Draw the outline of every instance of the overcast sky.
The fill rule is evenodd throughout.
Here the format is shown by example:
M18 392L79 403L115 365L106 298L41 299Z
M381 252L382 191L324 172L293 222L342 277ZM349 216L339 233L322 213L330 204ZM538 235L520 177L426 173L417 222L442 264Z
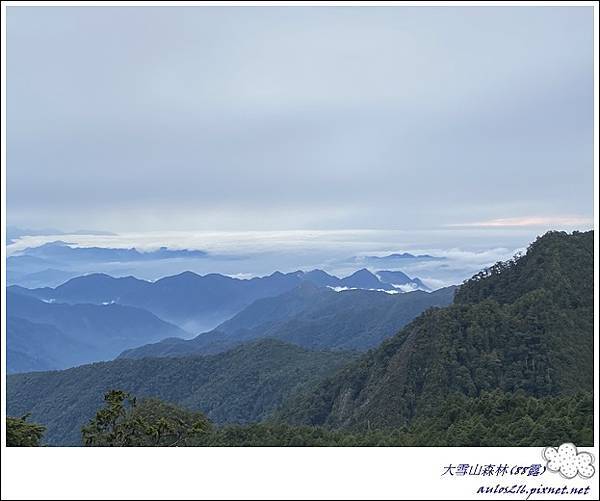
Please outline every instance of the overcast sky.
M411 229L515 226L590 227L593 211L593 8L298 8L42 8L8 7L7 56L7 210L9 224L31 227L90 228L112 231L318 229Z

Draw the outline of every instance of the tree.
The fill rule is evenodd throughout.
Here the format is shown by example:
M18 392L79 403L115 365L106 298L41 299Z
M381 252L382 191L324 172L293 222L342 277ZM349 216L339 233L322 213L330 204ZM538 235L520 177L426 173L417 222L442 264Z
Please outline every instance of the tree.
M40 446L40 442L46 429L44 426L34 423L27 422L29 415L28 414L19 418L6 416L6 428L7 446L12 447L35 447Z
M146 399L139 403L136 398L121 390L111 390L105 394L105 407L100 409L88 425L82 428L82 438L85 446L164 446L184 446L196 441L211 429L211 425L207 418L201 413L188 411L154 399Z

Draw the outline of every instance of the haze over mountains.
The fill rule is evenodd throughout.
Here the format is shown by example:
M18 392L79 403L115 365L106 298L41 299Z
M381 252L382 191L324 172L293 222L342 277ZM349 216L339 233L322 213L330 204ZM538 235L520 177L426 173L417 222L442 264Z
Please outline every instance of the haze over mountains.
M483 242L480 235L466 235L461 232L459 241L445 241L436 237L434 246L420 233L409 234L392 230L380 231L356 231L288 231L214 232L192 231L149 233L127 233L112 235L82 235L78 234L23 236L8 246L7 279L9 285L15 284L30 288L49 286L55 287L72 277L93 273L104 273L116 277L131 276L152 281L189 271L202 275L214 273L245 278L269 275L276 269L285 273L297 270L321 269L332 275L342 277L350 275L358 269L401 271L412 277L417 276L429 287L438 288L459 283L481 269L497 261L510 258L518 250L524 248L531 237L531 232L523 232L509 238L502 232L502 238L492 242ZM395 255L404 256L400 259L385 262L369 260L371 256L381 258ZM126 257L133 248L143 259ZM115 260L120 253L125 254L126 261ZM166 248L163 256L158 255L161 247ZM97 254L84 249L101 249ZM56 254L62 254L66 257L58 261ZM74 259L66 259L68 253L73 255Z
M109 262L113 261L122 262L167 259L183 257L184 258L199 258L206 257L206 252L198 250L171 250L165 247L151 251L141 252L134 248L125 249L119 248L89 247L74 247L63 241L55 241L31 248L27 248L19 255L12 257L15 262L21 257L30 256L43 260L50 264L66 263L71 264L78 261L91 262Z
M75 278L55 288L28 289L17 286L8 287L10 291L48 301L70 303L80 303L84 302L96 304L113 303L141 308L149 311L166 321L173 323L192 333L207 331L234 315L257 299L275 296L290 290L307 281L320 286L336 287L341 289L352 288L385 290L391 293L400 293L404 291L394 285L411 289L419 287L420 283L406 276L405 283L392 284L385 282L364 268L342 279L318 270L307 272L300 271L284 274L278 271L268 276L242 279L215 274L201 276L191 272L186 272L151 282L129 277L116 278L103 274L92 274ZM400 278L394 277L395 282L401 282Z
M166 350L169 354L189 351L215 353L252 339L269 337L281 339L292 338L301 346L326 348L363 349L373 346L429 306L448 304L451 293L404 292L426 287L420 281L398 273L388 275L393 284L385 280L386 272L374 274L364 268L342 279L318 270L283 274L276 272L268 276L249 279L239 279L216 274L202 276L189 272L151 282L130 277L115 278L105 274L92 274L74 278L55 288L28 289L20 286L9 286L7 298L10 321L8 325L8 369L10 373L39 370L59 369L96 361L109 360L128 350L140 347L141 352L155 352L158 357ZM331 315L341 315L342 311L355 314L362 312L372 319L369 330L359 333L360 321L354 324L355 335L342 338L333 334L337 327L331 323ZM246 309L250 310L240 318L256 318L245 325L240 324L235 332L226 325L187 343L183 340L201 332L209 331ZM255 317L263 299L268 303L271 298L278 308L279 318ZM314 325L327 320L330 334L321 334L320 341L308 332L302 336L301 331ZM316 319L300 316L303 309L309 314L326 298L332 309L316 314ZM354 289L376 289L364 296ZM123 251L126 257L137 257L137 251ZM272 332L278 320L281 325L278 333ZM376 321L375 311L383 313Z
M362 258L366 263L384 266L406 265L412 262L427 261L442 261L446 259L445 257L434 256L427 254L414 254L406 252L401 253L394 253L382 256L365 256Z
M278 339L311 349L366 350L377 345L426 309L451 304L456 287L445 288L431 293L419 291L402 294L388 294L384 292L358 289L337 293L328 288L320 288L310 282L306 282L293 289L278 296L259 299L230 319L217 326L213 331L201 334L191 340L169 339L153 344L125 351L120 358L133 358L175 356L216 353L224 351L244 342L260 338Z
M113 232L105 231L81 229L67 232L54 228L38 228L34 229L30 228L24 228L8 225L6 228L6 232L7 246L15 242L22 237L33 236L60 235L64 235L68 234L73 235L95 235L110 236L115 235Z
M28 287L43 286L56 286L73 277L103 267L119 267L160 262L182 261L187 262L208 257L207 253L201 250L175 249L169 249L165 247L141 252L135 248L87 247L76 246L63 241L57 240L33 247L28 247L12 255L7 258L7 284L17 284Z
M7 372L23 372L27 370L37 370L60 369L94 361L112 359L125 349L174 336L183 337L190 335L178 327L162 320L146 310L130 306L115 304L70 304L55 302L46 302L27 295L15 293L8 290L7 295Z
M102 365L81 366L77 377L94 376L88 382L99 390L106 384L125 385L144 396L149 383L149 394L159 393L173 401L173 386L169 383L162 394L142 373L130 380L130 368L146 357L183 357L224 354L221 358L194 359L182 375L178 362L161 361L152 371L159 386L171 369L181 377L182 403L216 407L208 414L218 422L246 422L264 418L287 397L309 381L321 378L356 356L356 352L375 346L428 307L449 305L455 292L453 287L432 292L418 279L397 271L379 271L375 273L363 268L343 278L317 270L288 273L275 272L268 276L242 279L216 274L200 275L188 271L152 282L131 277L114 277L100 273L75 277L56 287L28 288L15 285L8 287L7 361L9 373L55 370L119 357L133 362L117 362L119 377L111 381L96 376ZM53 259L69 259L87 261L113 259L159 259L170 254L165 249L144 258L134 249L74 249L60 242L27 251L18 258L37 264ZM48 434L49 443L77 443L79 420L64 436L51 425ZM94 394L78 419L88 419L101 400ZM195 332L217 325L216 329L186 341ZM191 384L199 395L191 400L186 389ZM64 416L51 411L48 416L62 422ZM220 382L219 371L226 371L232 375ZM255 377L262 381L263 389L257 391ZM59 394L47 389L43 393L60 398ZM221 402L223 392L229 393L229 401ZM140 362L145 373L145 362Z
M592 232L551 232L533 242L524 256L486 269L458 288L390 294L371 290L345 290L340 293L306 279L281 294L257 299L214 331L186 341L172 339L123 353L119 359L60 371L19 374L8 376L8 411L15 416L31 412L35 421L48 425L47 443L61 445L77 443L79 430L101 403L102 393L112 388L124 389L141 396L153 396L206 413L215 423L246 423L259 421L277 426L317 426L336 431L365 432L372 429L388 432L418 428L420 445L506 444L507 433L528 444L575 437L590 441L591 398L586 397L593 389L593 292L594 240ZM57 290L8 292L21 301L36 301L35 306L69 308L109 306L46 303L23 294L55 294ZM61 291L63 299L88 290L84 276ZM101 277L107 287L98 289L96 300L105 299L118 280ZM567 396L575 407L556 421ZM55 318L39 313L39 321ZM543 422L537 423L530 417L543 416ZM321 273L313 274L323 280L330 280ZM371 279L362 272L357 277L361 279ZM138 282L126 281L134 290ZM54 336L47 326L44 335ZM374 347L361 355L356 351ZM459 424L452 420L460 414Z
M132 8L47 8L34 2L27 8L10 10L6 17L5 140L8 157L2 195L5 202L6 411L13 445L188 446L550 446L569 442L585 448L595 443L597 259L597 204L595 9L561 6L428 7L301 4L301 8L180 5ZM73 483L73 468L63 462L3 461L29 481L10 474L16 492L80 489L82 494L120 489L119 474L135 494L215 493L234 498L279 488L269 477L282 471L260 460L220 469L224 482L205 461L192 476L165 456L152 479L143 464L133 460L115 476L116 461L78 469L90 481ZM296 490L327 498L330 490L346 498L435 492L436 483L399 478L373 461L357 461L357 476L341 462L330 461L322 471L325 483L302 471L305 464L282 463ZM443 483L448 498L452 479L431 462L409 464ZM470 489L468 481L456 480L454 487ZM474 458L455 456L452 465Z

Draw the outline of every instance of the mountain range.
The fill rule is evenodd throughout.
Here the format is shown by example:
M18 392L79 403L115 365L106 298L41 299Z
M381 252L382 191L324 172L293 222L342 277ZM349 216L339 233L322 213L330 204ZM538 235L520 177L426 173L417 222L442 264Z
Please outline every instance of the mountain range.
M178 327L162 320L144 309L114 304L97 305L93 304L68 304L53 302L47 302L28 296L8 291L6 299L7 305L7 372L21 372L35 370L59 369L94 361L112 359L125 349L173 336L184 337L190 335Z
M339 278L320 270L306 272L300 271L289 273L276 272L268 276L245 279L234 278L218 274L199 275L192 272L186 272L151 282L131 277L115 278L105 274L91 274L74 278L55 288L29 289L14 285L9 287L10 291L48 301L71 303L91 303L96 304L113 303L146 309L161 318L190 332L206 332L239 312L257 299L275 296L291 290L306 281L320 286L385 290L392 293L399 293L403 291L365 269L361 269L346 278ZM420 287L421 281L406 276L404 284L399 277L393 277L398 286L407 286L410 290Z
M176 262L178 266L192 266L197 260L207 258L208 254L203 250L171 249L164 247L155 250L141 251L135 248L83 247L60 240L13 252L6 260L7 284L28 287L55 287L76 276L99 271L109 271L116 274L122 274L124 270L142 270L148 266L159 270L162 263L166 263L167 268Z
M376 346L382 341L396 333L399 329L428 308L446 306L452 302L455 286L429 293L420 290L403 294L389 294L385 292L359 289L336 292L329 288L318 287L311 282L302 282L299 286L278 296L259 299L231 318L216 327L213 331L201 334L191 340L171 339L125 351L120 357L129 358L158 357L213 353L224 351L244 342L259 338L270 338L277 339L312 349L366 350Z
M35 236L58 235L94 235L111 236L116 234L108 231L90 230L83 229L67 232L54 228L34 229L22 228L9 225L6 228L6 232L7 246L15 242L19 239L25 236Z
M206 414L216 423L241 423L240 428L225 428L221 437L248 437L240 442L253 443L253 433L272 434L283 428L290 435L309 434L315 427L342 433L376 434L387 443L427 445L484 445L537 444L551 439L552 443L579 439L592 440L594 362L594 233L590 232L548 232L531 244L525 254L482 271L454 290L398 294L361 290L337 292L305 281L278 294L258 299L211 334L215 336L231 336L239 345L201 347L211 354L186 348L202 341L202 335L183 344L183 353L138 353L139 358L126 358L136 351L126 352L116 360L61 371L18 374L7 377L7 413L14 416L31 412L34 420L48 426L47 442L55 445L76 444L80 428L101 405L103 392L118 388L142 396L153 396ZM422 312L378 345L378 318L395 311L392 301L413 301L436 296L449 305L434 308L412 305ZM350 347L365 349L372 341L375 347L362 354L345 350ZM261 421L260 428L243 424ZM323 346L336 347L336 351L323 350Z
M7 269L7 284L12 285L17 285L28 288L56 287L70 279L80 275L80 273L73 271L69 271L53 268L43 268L38 271L30 272L16 271L13 269Z
M175 250L162 247L156 250L142 252L134 248L79 247L60 240L59 241L49 242L39 246L27 248L20 252L15 258L22 256L32 256L52 262L63 262L72 263L77 261L98 262L104 262L117 261L121 262L162 259L179 258L201 258L206 257L207 253L199 250Z
M445 257L435 256L428 254L413 254L406 252L394 253L382 256L375 256L373 255L369 256L357 257L354 259L358 262L363 262L377 266L387 266L391 267L400 266L404 264L425 261L442 261L446 259Z

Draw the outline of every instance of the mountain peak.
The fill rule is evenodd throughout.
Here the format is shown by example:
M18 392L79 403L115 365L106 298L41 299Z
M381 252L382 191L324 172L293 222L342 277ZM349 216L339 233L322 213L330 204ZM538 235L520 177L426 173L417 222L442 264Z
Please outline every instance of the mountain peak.
M302 277L305 281L309 281L316 285L321 286L329 286L333 287L341 285L341 282L339 278L329 274L322 270L318 269L314 269L304 273Z
M363 268L359 270L341 280L342 285L348 287L352 288L375 289L380 289L391 288L379 280L380 279L367 269Z
M358 277L369 276L375 277L375 276L372 272L365 268L362 268L353 273L347 277L346 278L354 277Z
M103 273L88 273L71 279L61 286L62 287L65 285L83 281L90 281L90 280L94 281L99 280L105 281L114 280L118 280L110 275Z

